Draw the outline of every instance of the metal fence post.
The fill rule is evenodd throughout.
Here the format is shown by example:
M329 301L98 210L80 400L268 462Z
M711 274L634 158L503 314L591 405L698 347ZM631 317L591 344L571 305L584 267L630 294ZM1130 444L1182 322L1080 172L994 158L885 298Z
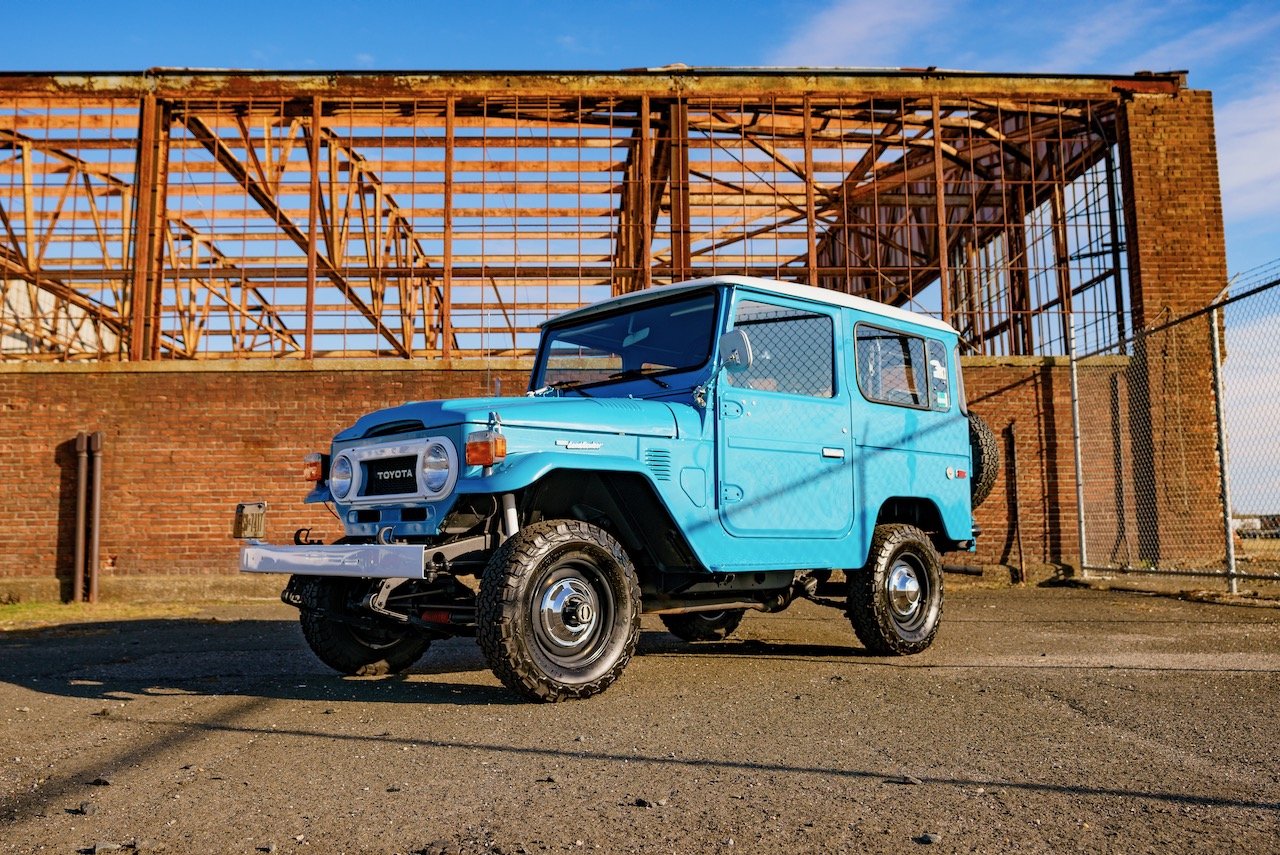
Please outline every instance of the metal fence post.
M1069 367L1073 447L1076 493L1077 527L1079 542L1079 578L1088 578L1088 567L1084 511L1085 506L1080 421L1079 394L1074 319L1068 316L1067 331L1067 344Z
M1212 350L1211 359L1214 386L1218 460L1220 471L1220 490L1222 499L1226 565L1229 594L1238 594L1237 570L1232 525L1232 509L1230 493L1229 461L1224 411L1224 388L1222 374L1219 325L1220 309L1215 307L1209 314L1211 346Z

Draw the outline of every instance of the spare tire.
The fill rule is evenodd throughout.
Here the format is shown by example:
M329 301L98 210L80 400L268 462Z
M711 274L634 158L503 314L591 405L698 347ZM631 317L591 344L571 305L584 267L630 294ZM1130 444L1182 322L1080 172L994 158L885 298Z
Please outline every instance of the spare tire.
M996 437L989 425L976 413L970 412L968 416L972 471L970 477L972 508L978 508L991 492L995 484L1000 466L1000 452Z

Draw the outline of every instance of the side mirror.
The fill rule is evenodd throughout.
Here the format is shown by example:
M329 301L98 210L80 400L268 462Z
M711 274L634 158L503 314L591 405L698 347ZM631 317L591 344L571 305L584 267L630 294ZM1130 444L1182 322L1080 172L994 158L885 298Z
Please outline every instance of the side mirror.
M750 341L745 331L740 329L733 329L723 334L719 340L720 366L729 373L739 373L750 367L753 358Z

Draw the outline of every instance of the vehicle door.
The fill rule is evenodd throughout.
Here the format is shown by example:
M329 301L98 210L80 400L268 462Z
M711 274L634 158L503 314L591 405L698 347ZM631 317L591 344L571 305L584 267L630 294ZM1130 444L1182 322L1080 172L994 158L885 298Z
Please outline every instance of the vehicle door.
M858 321L853 327L857 386L864 401L854 409L854 439L860 446L858 463L863 500L874 506L891 495L936 496L955 494L955 481L967 467L967 421L959 414L951 394L949 356L951 349L945 342L924 332L893 329L872 319Z
M747 370L720 375L717 400L720 519L728 534L740 537L786 537L837 538L847 534L853 523L853 484L848 391L836 375L841 323L840 309L778 297L739 292L731 309L731 327L745 331L751 343L752 361Z

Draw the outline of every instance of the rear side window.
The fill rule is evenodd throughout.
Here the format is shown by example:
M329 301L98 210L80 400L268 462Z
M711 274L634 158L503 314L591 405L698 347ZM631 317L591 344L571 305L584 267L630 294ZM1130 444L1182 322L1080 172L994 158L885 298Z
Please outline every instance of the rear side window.
M941 341L858 323L855 329L857 379L860 390L867 399L882 403L921 409L949 410L951 403L947 349Z
M928 404L931 409L944 411L950 408L950 389L947 354L946 346L940 341L932 339L926 339L926 349L928 361L927 369L929 388Z
M738 304L732 325L745 331L750 339L753 356L752 364L743 372L726 375L729 385L761 391L774 391L797 395L828 398L834 396L834 328L831 316L746 300Z

